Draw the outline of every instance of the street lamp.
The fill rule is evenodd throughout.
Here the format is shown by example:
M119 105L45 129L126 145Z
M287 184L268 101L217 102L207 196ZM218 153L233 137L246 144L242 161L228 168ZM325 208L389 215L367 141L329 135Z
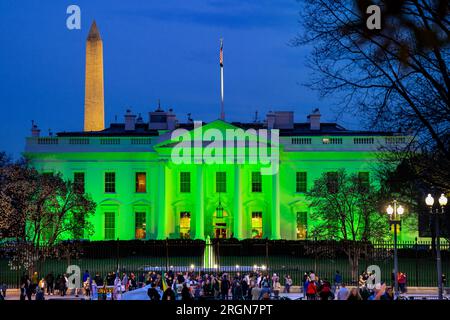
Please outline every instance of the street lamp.
M216 218L220 219L224 217L223 216L224 209L222 205L220 195L220 191L219 193L219 201L218 205L216 209Z
M394 229L394 292L397 299L399 294L398 285L398 267L397 244L397 227L401 227L401 217L404 213L404 209L401 205L397 205L397 200L393 200L393 207L390 203L386 210L389 217L389 221L390 229L393 225Z
M428 193L428 195L425 199L425 204L429 207L431 216L435 215L434 216L435 223L436 243L436 259L437 265L438 287L438 297L441 301L443 298L442 271L441 257L440 250L440 232L439 228L440 224L439 219L440 221L440 215L444 213L444 208L447 204L448 200L443 193L438 200L441 210L437 207L433 212L433 206L435 201L432 195Z

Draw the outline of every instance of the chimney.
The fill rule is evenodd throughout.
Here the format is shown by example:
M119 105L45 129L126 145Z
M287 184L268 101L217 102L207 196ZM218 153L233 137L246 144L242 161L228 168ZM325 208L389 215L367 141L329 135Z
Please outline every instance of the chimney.
M35 125L34 120L32 120L32 126L31 131L32 137L39 137L40 135L40 130L36 124Z
M314 131L320 130L320 119L321 115L319 109L317 108L311 113L313 114L308 115L308 119L310 124L310 130L316 130Z
M131 110L128 109L126 112L125 117L125 130L128 131L133 131L135 130L136 116L131 113Z
M176 115L173 113L173 109L169 109L169 110L167 114L167 129L170 130L174 130L176 126Z
M267 126L267 130L268 128L269 130L274 128L275 122L275 113L274 113L271 111L270 110L266 117Z

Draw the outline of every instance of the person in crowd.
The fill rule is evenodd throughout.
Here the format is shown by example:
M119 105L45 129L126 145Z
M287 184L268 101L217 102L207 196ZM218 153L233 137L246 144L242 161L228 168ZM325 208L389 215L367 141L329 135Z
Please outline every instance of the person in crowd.
M4 297L2 298L6 299L7 286L6 283L3 283L0 287L0 294Z
M279 280L279 278L277 278L273 284L273 291L274 297L275 299L279 299L279 295L281 288L281 284Z
M21 301L25 301L27 296L28 296L29 279L28 275L24 272L20 280L20 299Z
M162 298L161 297L157 289L155 288L157 287L155 282L152 282L151 287L148 289L147 294L150 300L153 301L158 301Z
M168 285L168 286L164 292L162 298L162 300L167 301L173 301L177 298L175 298L175 293L172 288L169 282Z
M214 292L213 285L210 278L207 278L204 282L202 288L203 292L203 296L207 298L211 298L214 297Z
M128 290L131 291L137 289L137 280L134 273L130 273L130 277L128 282L129 282Z
M270 297L271 290L270 292L270 284L269 277L268 275L264 275L260 283L261 288L260 297L259 295L259 300L261 300L263 295L266 293L268 293Z
M129 281L127 273L123 272L122 276L122 280L121 281L123 287L124 285L123 291L129 291ZM136 288L137 287L142 287L142 285L140 285L139 284L139 279L138 279ZM143 284L144 280L143 279L142 284Z
M394 300L393 288L391 287L387 287L385 291L385 293L380 296L380 300L386 300L390 301Z
M293 283L292 279L290 275L286 275L285 278L285 284L283 292L286 293L290 293L290 289Z
M363 300L361 296L358 288L352 288L347 298L347 301L359 301Z
M238 278L233 285L233 290L232 294L233 300L243 300L243 295L241 283L239 280Z
M253 282L251 292L252 300L259 300L259 298L261 294L261 289L257 284L256 282Z
M46 275L45 280L47 287L47 295L53 295L54 293L54 281L55 281L54 277L53 272L51 272Z
M359 289L360 293L361 296L363 300L369 300L370 295L371 297L372 292L370 292L368 288L366 287L368 286L364 286Z
M94 282L95 280L96 285L99 287L103 287L103 279L98 272L97 272L93 280Z
M228 300L229 298L230 282L228 279L227 274L224 274L222 278L220 289L221 291L221 296L223 300Z
M349 291L345 284L346 283L342 283L337 293L337 300L347 300L347 299L349 295Z
M407 277L405 273L401 272L399 272L398 277L398 281L399 289L402 294L407 292L406 283L407 281Z
M31 290L32 294L34 294L36 293L36 289L38 286L39 281L38 272L34 272L31 279Z
M92 280L91 285L91 300L98 300L98 288L97 284L95 280Z
M115 300L119 300L121 299L122 289L122 282L119 276L119 273L116 273L116 277L114 281L113 298Z
M181 295L181 300L184 301L190 301L192 300L192 296L189 288L187 284L188 283L184 283L182 288Z
M87 277L83 284L84 291L85 297L90 299L91 295L91 282L90 277Z
M219 299L220 295L220 288L221 284L219 278L217 276L213 276L212 279L212 283L214 295L214 299Z
M303 294L305 298L306 296L307 289L310 281L310 279L307 273L305 272L303 276L302 282L303 286Z
M36 301L40 301L45 300L45 297L44 290L43 290L38 286L36 289L35 299Z
M83 283L86 282L87 278L91 278L90 274L88 270L85 270L84 275L83 273L82 281Z
M139 277L138 278L138 287L141 288L145 285L145 281L146 281L145 277L145 273L140 273ZM128 291L128 288L126 288L126 291ZM126 283L129 281L125 282L124 281L122 282Z
M326 280L322 281L319 289L319 296L322 301L327 300L333 300L334 298L334 296L331 289L331 284L325 279Z
M65 296L68 288L67 287L68 283L68 279L66 274L65 274L60 278L60 282L59 286L60 288L60 292L61 296Z
M334 278L334 286L335 290L339 290L342 284L342 276L339 271L340 270L336 270L336 272Z
M306 294L307 300L316 300L317 294L317 286L315 281L310 280L308 283L308 286L306 290Z
M270 300L270 293L268 292L266 292L262 295L261 300Z
M43 294L45 294L46 284L45 279L43 278L41 278L38 284L38 286L41 290Z

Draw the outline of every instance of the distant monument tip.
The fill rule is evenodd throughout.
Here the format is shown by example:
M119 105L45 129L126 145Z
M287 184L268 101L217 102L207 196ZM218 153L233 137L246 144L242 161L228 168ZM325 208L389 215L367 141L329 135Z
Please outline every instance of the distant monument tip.
M101 40L100 34L97 26L95 20L94 20L90 28L90 29L87 40Z

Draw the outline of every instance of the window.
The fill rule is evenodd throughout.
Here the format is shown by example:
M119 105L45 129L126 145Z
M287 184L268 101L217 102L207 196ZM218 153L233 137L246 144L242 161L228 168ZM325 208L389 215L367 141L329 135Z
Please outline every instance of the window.
M105 221L104 228L105 240L114 240L115 238L115 212L105 212Z
M295 144L299 145L300 144L302 145L307 144L311 144L312 140L311 138L292 138L291 140L291 144Z
M305 172L296 172L296 192L299 193L303 193L307 192L307 173Z
M331 193L336 193L338 190L338 173L336 172L328 172L327 175L327 184L328 192Z
M252 230L252 238L259 239L261 239L263 234L262 214L262 212L252 212L252 218L251 222Z
M261 173L259 172L252 172L252 192L262 192L262 180Z
M189 193L190 191L190 172L180 172L180 192L185 193Z
M109 193L113 193L116 192L115 187L115 172L106 172L105 175L105 192Z
M322 140L323 144L342 144L343 142L342 138L323 138Z
M137 172L136 175L136 189L135 189L137 193L141 193L146 192L146 173L144 172Z
M145 239L146 237L146 212L135 212L135 238L138 239Z
M190 237L190 224L191 216L190 212L180 212L180 238L185 239L189 239Z
M226 172L216 172L216 192L226 192Z
M75 172L74 175L74 188L76 192L80 193L84 193L85 191L85 176L84 172Z
M363 138L354 138L354 144L374 144L374 138L372 137L367 137Z
M307 212L297 212L297 226L296 231L297 239L306 239L307 235Z
M358 174L358 178L360 186L365 190L367 190L369 187L370 183L369 176L369 172L359 172Z

